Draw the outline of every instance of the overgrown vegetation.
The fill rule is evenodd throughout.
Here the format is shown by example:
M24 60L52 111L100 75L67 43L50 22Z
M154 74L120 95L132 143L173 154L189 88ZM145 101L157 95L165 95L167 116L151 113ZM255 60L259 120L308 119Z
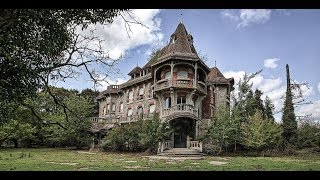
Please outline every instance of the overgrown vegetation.
M163 140L168 139L172 131L168 123L161 123L158 113L155 113L152 118L142 120L142 117L139 121L130 123L131 124L125 124L117 127L108 132L101 145L102 148L106 150L117 151L132 151L137 152L146 151L154 153L157 151L157 146L159 142Z
M67 90L63 88L50 87L58 100L68 107L69 111L65 112L63 108L55 103L53 98L45 91L37 93L37 98L31 99L27 99L28 103L39 117L35 116L29 109L22 106L17 106L9 121L0 126L0 139L1 145L4 141L8 143L13 142L15 147L44 146L58 147L69 146L74 146L78 148L82 146L87 146L90 135L89 129L91 125L89 121L89 117L92 117L95 111L96 102L92 99L92 96L88 96L90 90L86 90L86 95L75 90ZM39 123L39 119L43 119L44 120ZM90 94L95 94L92 90Z

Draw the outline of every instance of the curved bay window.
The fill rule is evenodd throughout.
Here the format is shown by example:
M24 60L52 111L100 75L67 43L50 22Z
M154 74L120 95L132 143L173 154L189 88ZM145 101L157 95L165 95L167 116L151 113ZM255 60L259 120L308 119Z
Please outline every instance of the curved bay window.
M187 79L188 77L188 72L184 70L179 70L177 73L178 78L180 78Z
M164 78L165 79L171 79L171 71L169 71L165 73Z

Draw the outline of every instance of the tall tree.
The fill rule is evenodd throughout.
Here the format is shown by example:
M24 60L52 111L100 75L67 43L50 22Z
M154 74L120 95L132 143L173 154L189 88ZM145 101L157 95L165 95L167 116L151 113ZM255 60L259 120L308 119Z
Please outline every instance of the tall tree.
M295 145L295 143L297 139L297 123L294 111L294 108L292 100L292 95L293 97L291 90L290 77L289 66L287 63L286 68L286 72L287 84L286 95L284 103L282 119L282 123L283 131L282 135L284 142L284 146L285 148L290 146Z
M256 89L254 94L255 104L255 109L261 111L264 115L264 109L263 102L261 98L261 97L263 93L261 90L257 89Z
M252 90L249 90L249 91L246 97L245 108L246 116L250 116L254 115L256 107L255 106L255 101Z
M271 120L273 121L275 120L273 114L274 108L274 104L273 106L272 102L268 96L266 96L266 98L264 102L264 107L265 111L264 114L266 118Z

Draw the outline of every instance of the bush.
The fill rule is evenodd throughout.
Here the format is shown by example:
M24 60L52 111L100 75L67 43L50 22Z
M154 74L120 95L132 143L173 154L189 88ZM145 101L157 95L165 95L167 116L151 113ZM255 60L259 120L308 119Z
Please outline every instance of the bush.
M249 116L248 121L241 126L242 143L244 144L247 149L257 150L259 151L276 147L281 137L281 130L280 126L275 123L271 120L267 119L263 119L262 113L258 110L253 116Z
M320 148L320 128L319 123L312 122L311 120L307 120L303 122L302 122L299 127L298 130L298 137L297 146L300 148Z
M124 124L115 128L108 132L106 136L102 141L101 146L104 150L111 151L132 151L134 152L139 151L143 151L147 150L154 153L156 152L158 142L164 140L169 137L172 131L169 127L167 123L161 123L158 114L154 114L153 118L144 120L141 119L137 122L133 122L129 124Z

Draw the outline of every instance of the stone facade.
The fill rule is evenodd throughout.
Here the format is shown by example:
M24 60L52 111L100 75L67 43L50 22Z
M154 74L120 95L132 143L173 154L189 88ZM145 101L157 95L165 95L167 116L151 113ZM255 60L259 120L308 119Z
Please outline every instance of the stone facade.
M187 33L183 23L179 23L177 29L171 36L169 44L157 52L153 58L143 67L135 67L128 75L132 78L126 82L120 85L110 85L106 90L101 92L97 98L99 105L99 117L91 119L97 123L101 123L110 124L110 126L100 126L108 129L113 128L112 124L117 123L122 124L137 121L140 116L146 118L151 116L155 112L159 113L162 122L168 121L175 130L171 139L161 145L162 149L177 147L188 147L195 144L195 140L204 135L205 131L218 107L229 107L230 93L233 89L234 82L233 78L226 79L217 67L209 68L199 57L193 45L193 37ZM102 129L95 129L94 132L100 132Z

